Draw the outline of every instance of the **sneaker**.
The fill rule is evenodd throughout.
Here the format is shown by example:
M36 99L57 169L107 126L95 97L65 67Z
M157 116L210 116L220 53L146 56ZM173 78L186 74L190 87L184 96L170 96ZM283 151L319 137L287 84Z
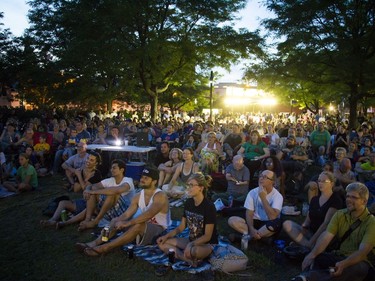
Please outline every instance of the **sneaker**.
M168 266L163 265L158 267L155 270L155 275L159 277L165 276L169 271L171 268L172 267Z

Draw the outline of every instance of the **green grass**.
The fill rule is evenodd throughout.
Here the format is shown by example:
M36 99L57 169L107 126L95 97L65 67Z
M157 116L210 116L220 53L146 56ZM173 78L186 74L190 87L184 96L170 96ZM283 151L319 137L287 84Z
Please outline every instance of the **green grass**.
M0 280L11 281L26 280L70 281L87 280L94 281L109 280L200 280L197 276L182 272L171 272L165 277L159 278L154 275L154 267L145 261L138 259L128 260L123 251L117 250L104 256L97 258L86 257L76 252L74 246L75 242L86 242L92 240L92 230L77 232L77 226L71 226L58 230L40 227L39 221L46 218L42 215L42 211L50 200L66 193L62 187L63 182L60 176L55 176L40 179L40 189L36 191L8 198L0 199L0 215L1 227L0 238L1 248L0 255L1 261ZM274 255L273 248L258 242L251 242L247 253L249 257L249 264L247 272L251 277L231 276L221 273L216 273L216 280L244 280L261 281L270 280L275 281L288 280L299 272L299 264L285 259L283 264L275 264L273 260ZM229 234L230 230L226 223L226 218L219 217L218 231L222 234ZM172 215L175 220L181 216L181 209L173 208ZM79 195L68 193L73 198Z

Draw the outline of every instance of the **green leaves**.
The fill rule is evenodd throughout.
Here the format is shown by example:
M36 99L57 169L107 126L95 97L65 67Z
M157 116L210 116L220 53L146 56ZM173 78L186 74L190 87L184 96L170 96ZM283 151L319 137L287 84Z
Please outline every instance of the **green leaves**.
M260 84L283 96L287 99L297 99L303 105L314 104L320 107L325 103L330 102L340 103L345 100L347 107L351 107L350 126L355 127L357 106L364 98L373 95L375 70L374 65L374 53L375 7L372 1L367 0L355 1L317 1L313 0L295 1L284 0L280 1L266 0L265 5L277 16L263 21L264 25L272 36L278 39L276 52L267 58L262 59L262 63L248 71L248 78L258 78Z

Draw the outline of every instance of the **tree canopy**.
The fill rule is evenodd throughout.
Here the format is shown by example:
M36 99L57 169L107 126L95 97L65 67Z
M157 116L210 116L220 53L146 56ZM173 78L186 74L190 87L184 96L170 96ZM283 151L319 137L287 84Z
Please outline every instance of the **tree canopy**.
M357 122L357 110L358 104L374 96L375 70L375 5L373 1L367 0L322 1L312 0L293 1L289 0L267 0L263 2L269 10L274 13L275 17L263 20L263 24L273 38L277 38L278 42L270 48L269 56L256 65L251 65L246 74L247 78L257 80L260 86L282 95L287 99L295 99L314 111L320 107L322 102L332 101L338 103L345 103L350 109L349 125L353 127Z
M185 101L194 99L197 94L203 94L208 81L209 71L214 66L229 68L230 64L240 59L254 55L261 56L263 41L256 32L250 32L245 29L236 30L233 26L236 13L245 6L247 0L202 0L198 1L184 0L147 0L143 1L127 0L104 0L100 1L82 0L73 1L57 0L31 0L29 16L31 25L26 35L32 40L32 46L40 68L39 74L53 76L47 88L54 102L62 103L71 101L85 103L94 100L98 102L110 102L115 98L130 101L134 99L141 102L146 97L151 106L151 117L155 120L159 99L165 92L180 93L186 96Z

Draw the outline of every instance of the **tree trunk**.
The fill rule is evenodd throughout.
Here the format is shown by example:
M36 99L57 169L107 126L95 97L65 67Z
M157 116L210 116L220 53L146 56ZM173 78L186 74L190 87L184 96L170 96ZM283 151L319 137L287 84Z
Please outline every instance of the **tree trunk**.
M150 113L151 121L154 122L157 120L158 116L158 110L157 112L158 106L158 96L156 95L152 97L150 97L150 104L151 108L150 109Z
M107 101L107 110L108 112L112 112L112 99L108 100Z
M355 94L353 92L349 98L349 130L352 128L356 128L357 126L357 109L358 101Z

